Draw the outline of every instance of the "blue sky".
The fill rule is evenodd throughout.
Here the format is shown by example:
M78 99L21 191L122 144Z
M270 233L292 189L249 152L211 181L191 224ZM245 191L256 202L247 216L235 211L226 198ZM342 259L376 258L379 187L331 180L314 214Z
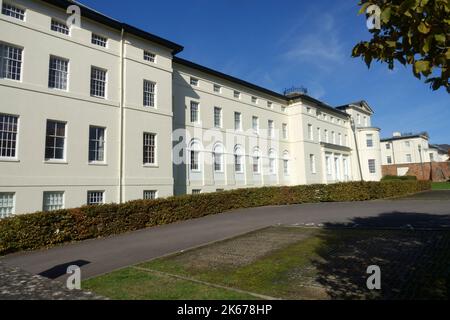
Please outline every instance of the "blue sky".
M386 66L375 62L369 70L361 59L351 58L351 50L356 43L370 38L370 34L366 28L364 16L358 16L358 0L322 0L318 1L296 0L273 1L263 0L186 0L182 1L152 0L106 1L82 0L83 3L105 14L180 44L186 48L178 56L279 92L288 87L301 85L307 87L310 95L334 106L365 99L376 112L372 124L381 128L383 137L390 136L393 131L410 132L429 131L432 143L450 143L450 97L444 90L432 91L426 83L413 77L410 67L399 66L393 71L389 71Z

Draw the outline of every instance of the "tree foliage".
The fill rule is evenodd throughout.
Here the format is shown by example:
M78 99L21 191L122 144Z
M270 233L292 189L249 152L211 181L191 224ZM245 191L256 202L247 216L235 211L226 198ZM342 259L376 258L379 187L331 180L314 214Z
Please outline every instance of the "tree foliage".
M393 69L395 60L404 65L411 65L414 76L421 79L422 75L434 91L443 87L450 93L449 76L450 72L448 68L450 57L450 0L360 0L360 14L366 13L367 8L371 5L376 5L381 9L380 22L380 29L371 29L372 37L371 41L362 41L353 48L352 57L362 57L369 68L373 59L387 64L389 69Z

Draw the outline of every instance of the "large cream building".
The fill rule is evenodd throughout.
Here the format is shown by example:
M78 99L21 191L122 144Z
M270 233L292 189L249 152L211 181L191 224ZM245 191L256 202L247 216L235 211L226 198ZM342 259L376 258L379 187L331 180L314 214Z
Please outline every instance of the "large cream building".
M373 111L367 103L362 101L334 108L301 92L277 93L175 56L184 47L105 16L81 5L81 25L68 25L66 9L73 2L56 0L0 0L2 11L0 17L0 93L2 100L0 107L0 216L37 211L175 195L189 193L212 192L237 188L277 185L289 185L361 180L379 180L381 176L381 159L379 129L372 127L371 118Z

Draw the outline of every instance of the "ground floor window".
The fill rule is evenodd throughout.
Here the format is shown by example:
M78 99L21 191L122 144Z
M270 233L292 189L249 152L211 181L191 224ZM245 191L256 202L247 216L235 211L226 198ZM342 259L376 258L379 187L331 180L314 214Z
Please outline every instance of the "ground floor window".
M201 189L193 189L192 192L193 195L200 194L201 194Z
M64 192L60 191L56 192L44 192L43 197L43 210L46 211L50 211L59 210L64 208Z
M87 198L87 204L90 205L96 205L103 204L104 202L104 191L88 191Z
M155 190L144 190L144 192L143 196L144 200L152 200L157 198L157 191Z
M374 161L374 159L370 159L368 160L369 172L372 174L376 173L375 159Z
M15 193L0 193L0 218L5 218L11 216L14 212Z

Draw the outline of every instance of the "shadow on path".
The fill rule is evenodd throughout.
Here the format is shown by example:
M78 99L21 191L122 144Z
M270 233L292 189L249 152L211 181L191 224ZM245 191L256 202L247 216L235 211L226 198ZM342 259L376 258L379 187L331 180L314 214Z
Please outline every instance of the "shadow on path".
M380 215L375 217L355 218L349 223L330 223L326 224L319 236L323 242L318 252L319 258L314 263L318 271L316 281L326 288L331 299L450 299L450 215L436 215L420 213L410 213L394 212ZM366 281L369 276L366 272L369 265L378 265L381 269L381 290L371 290L367 289Z

